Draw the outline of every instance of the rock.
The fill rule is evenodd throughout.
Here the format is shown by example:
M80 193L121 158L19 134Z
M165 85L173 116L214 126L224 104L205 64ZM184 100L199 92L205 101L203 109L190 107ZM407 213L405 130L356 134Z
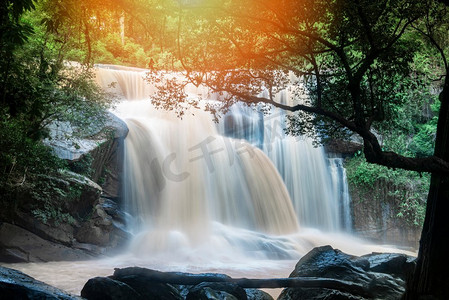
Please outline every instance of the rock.
M179 285L189 285L193 286L199 284L203 282L223 282L228 281L232 278L224 274L216 273L206 273L196 274L177 272L163 272L155 270L138 267L129 267L125 268L116 268L112 277L113 278L119 280L122 278L129 276L139 276L143 278L148 281L162 283L167 283Z
M352 295L349 293L342 292L335 290L323 288L290 288L284 290L281 294L278 299L281 300L289 299L290 300L362 300L367 298Z
M290 277L318 277L342 279L353 282L357 281L363 284L367 284L370 282L370 278L366 275L366 271L362 269L362 265L352 261L353 257L342 252L334 249L330 246L323 246L321 247L317 247L313 249L308 253L296 264L295 269L290 275Z
M332 139L330 140L324 144L324 147L327 153L336 153L343 157L346 157L352 155L358 151L362 150L363 148L363 143L354 140L352 141L346 141L338 139Z
M145 276L141 276L141 273L133 274L131 272L127 272L111 276L109 278L97 277L89 280L82 289L82 296L88 299L132 299L134 300L143 299L180 300L185 299L176 288L169 284L151 281L148 280ZM144 268L134 268L137 270L141 270ZM123 297L118 297L119 294Z
M122 282L128 285L133 288L136 292L146 299L176 300L181 300L183 298L178 290L173 286L169 284L156 282L149 280L143 275L146 269L140 268L134 267L136 268L126 268L129 272L122 272L122 273L115 271L113 276L110 277L113 279ZM133 270L137 271L134 274Z
M273 300L273 297L267 293L261 290L255 289L245 289L245 291L247 295L247 299L250 300Z
M410 248L411 251L418 249L418 246L422 228L418 226L411 224L404 218L400 218L396 215L402 210L399 198L391 195L394 190L389 189L391 185L382 184L383 188L381 189L377 187L380 183L374 185L372 191L376 192L366 192L349 182L349 188L351 192L354 232L360 237L371 240L377 243L399 245Z
M85 260L93 258L93 257L78 249L73 249L63 245L54 243L43 239L31 232L12 224L6 223L0 223L0 261L7 262L30 262L53 261Z
M103 124L97 124L88 129L84 137L78 137L74 134L74 130L68 122L54 122L49 125L50 133L50 137L43 142L53 148L56 155L62 159L67 160L74 171L81 173L78 169L88 168L91 172L90 177L94 182L99 182L103 189L103 195L108 198L115 199L120 198L120 183L121 179L123 155L123 142L128 132L128 128L125 122L111 113L107 113Z
M101 246L108 246L110 239L110 233L113 227L112 224L112 217L105 212L100 204L96 204L94 209L91 215L90 219L83 223L80 229L77 231L76 236L77 241L81 243L88 243Z
M85 252L96 255L117 249L125 244L130 235L125 230L125 215L119 211L119 206L112 200L119 200L123 141L127 134L128 128L124 122L113 114L108 113L105 123L101 126L89 128L89 136L78 138L68 139L73 133L73 129L67 123L55 122L50 125L51 137L43 142L51 146L59 157L68 160L70 166L89 156L89 168L94 171L90 179L83 175L65 170L60 171L56 176L39 175L39 184L31 188L25 187L17 192L17 207L14 213L1 214L0 222L17 224L14 228L18 235L7 234L3 229L0 238L0 261L39 261L88 259L90 255L86 256ZM60 256L60 252L68 253L66 259ZM97 183L101 181L105 185L106 191ZM48 255L43 249L48 246ZM100 198L102 194L110 199Z
M180 295L181 295L184 300L189 292L189 289L193 287L190 285L180 285L172 284L172 286L176 288L180 293Z
M122 215L118 211L118 207L116 210L112 209L114 201L102 198L95 203L97 203L89 219L82 224L75 236L79 243L85 243L103 247L105 251L109 249L114 249L125 245L131 235L125 231L125 226L121 219ZM105 206L109 210L105 211ZM104 205L105 200L107 204Z
M58 226L51 226L50 224L46 224L30 214L23 212L18 211L16 214L15 223L41 237L45 239L53 242L60 243L67 246L72 246L74 239L74 226L66 223L58 224Z
M382 299L399 299L402 295L405 289L405 282L398 276L393 276L389 274L374 272L371 268L370 257L354 257L346 254L329 246L324 246L315 248L303 257L297 264L290 277L314 277L318 280L323 279L323 284L322 288L311 288L297 287L284 289L278 299L280 300L293 299ZM335 284L335 287L326 286L325 278L337 279L345 284ZM374 256L372 256L371 261L381 261ZM378 269L381 264L374 265L374 269ZM386 261L385 266L390 265Z
M71 299L82 299L80 298L69 294L65 292L35 279L19 271L10 268L0 267L0 299L49 299L47 300L56 299L62 299L66 300Z
M126 221L125 220L125 216L124 213L120 210L119 205L114 201L110 199L102 197L100 200L100 204L102 208L107 214L113 218L122 222Z
M69 122L64 122L56 121L47 126L50 131L50 138L44 140L44 143L53 148L57 156L68 161L75 161L79 159L84 155L88 154L109 138L115 138L126 137L128 130L126 123L112 113L107 113L105 123L90 127L85 137L77 137L72 127ZM68 136L72 137L69 139L66 137Z
M247 280L233 279L225 274L211 273L194 274L177 272L164 272L138 267L116 268L113 276L108 276L111 281L104 279L94 278L85 286L86 294L82 293L82 296L91 299L87 296L87 291L94 290L101 294L106 299L114 289L119 288L124 291L120 285L118 288L116 282L120 282L125 284L131 288L144 299L217 299L238 300L242 299L259 300L272 300L271 296L264 292L251 288L245 290L237 284L229 281L241 281L248 284ZM98 283L97 288L90 285L96 285ZM111 290L107 287L111 285Z
M369 270L373 272L385 273L387 274L399 276L400 278L405 279L410 271L414 270L414 262L415 258L404 254L392 253L374 253L362 256L361 259L366 259L369 263Z
M176 288L169 284L148 282L142 278L137 276L130 276L119 280L130 286L135 290L145 299L175 300L182 300L183 298L180 293Z
M186 298L186 300L239 300L239 298L237 298L233 295L229 293L223 291L215 290L211 288L207 287L206 287L199 289L195 289L189 292L189 293Z
M70 246L74 249L78 249L83 251L89 254L90 255L97 256L101 254L105 254L106 250L104 247L99 246L92 244L84 243L80 243L76 241Z
M64 180L68 181L72 190L76 190L79 192L79 196L73 201L68 201L64 202L64 210L82 219L86 218L92 211L94 206L98 201L102 192L102 190L100 186L85 176L72 172L64 170L65 171L61 171L61 175Z
M219 300L224 299L228 299L247 300L247 295L244 289L236 285L231 283L213 282L204 282L197 285L190 289L187 295L186 300L204 299L215 299Z
M81 296L89 300L135 300L144 299L135 290L126 284L106 277L94 277L96 278L89 279L81 291Z
M93 171L92 179L98 183L99 181L103 189L103 193L102 196L108 198L119 201L121 196L121 183L123 159L123 149L124 137L120 138L116 138L106 141L93 151L91 153L92 158L93 158L91 167Z

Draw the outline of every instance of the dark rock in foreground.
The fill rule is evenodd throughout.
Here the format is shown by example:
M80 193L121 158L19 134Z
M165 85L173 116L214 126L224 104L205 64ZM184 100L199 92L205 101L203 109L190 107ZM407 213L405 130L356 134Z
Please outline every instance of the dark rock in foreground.
M263 291L256 289L245 289L247 295L247 299L250 300L273 300L273 297L267 293Z
M81 292L81 296L88 299L95 300L99 300L108 299L113 300L117 299L126 300L136 300L142 297L132 288L128 285L119 281L114 280L106 277L96 277L91 279L86 283Z
M69 294L63 291L35 279L19 271L10 268L0 267L0 299L49 299L47 300L56 299L61 299L65 300L70 299L82 299L80 298Z
M253 289L248 289L248 297L246 291L238 285L228 281L233 279L228 276L223 274L210 273L198 274L194 274L175 272L163 272L137 267L129 267L131 268L117 269L111 277L97 277L89 280L84 287L80 295L88 300L103 299L130 299L134 300L145 299L178 300L186 299L203 300L213 299L216 300L273 300L270 296L264 292Z
M403 279L406 277L406 273L412 268L412 258L402 254L381 254L375 253L359 257L354 257L346 254L329 246L325 246L315 248L301 259L297 264L294 271L291 273L290 278L299 277L318 277L324 280L327 278L338 279L351 285L343 286L336 285L331 287L324 284L318 288L292 287L284 289L279 298L280 300L323 299L400 299L405 290L405 283ZM348 289L352 286L357 289Z
M247 299L246 291L242 288L235 284L222 282L204 282L199 284L192 287L187 295L186 300L207 299Z
M324 246L313 249L299 261L289 278L261 279L232 278L223 274L211 273L195 274L176 272L163 272L137 267L132 267L116 269L113 275L108 278L98 277L91 279L84 287L81 295L88 299L155 299L178 300L182 299L191 300L225 300L272 300L272 297L257 288L275 288L286 287L278 299L284 300L353 299L400 299L405 289L404 279L413 267L413 258L402 254L389 254L375 253L359 257L349 255L334 249L330 246Z

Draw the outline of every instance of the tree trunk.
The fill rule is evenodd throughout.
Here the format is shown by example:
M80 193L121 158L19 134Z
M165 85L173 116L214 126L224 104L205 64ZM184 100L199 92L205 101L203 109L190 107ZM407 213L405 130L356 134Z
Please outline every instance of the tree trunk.
M449 299L449 174L432 174L427 204L425 220L420 242L420 247L415 270L408 283L405 299ZM440 95L441 106L439 116L435 149L435 155L449 162L449 79L447 75L446 77L443 89Z

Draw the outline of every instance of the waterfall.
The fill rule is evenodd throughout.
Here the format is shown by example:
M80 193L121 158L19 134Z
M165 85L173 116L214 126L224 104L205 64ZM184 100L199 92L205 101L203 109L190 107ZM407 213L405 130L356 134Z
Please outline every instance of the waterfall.
M332 178L332 194L338 196L339 209L338 209L342 226L346 230L344 231L350 232L352 228L351 200L348 188L347 178L346 174L346 170L343 165L343 158L339 157L332 157L328 159Z
M255 146L261 148L274 164L284 181L299 219L300 225L308 227L312 227L330 231L335 231L342 228L342 223L340 219L339 202L339 191L333 187L333 181L338 179L331 175L327 163L323 147L314 147L311 138L289 136L285 134L285 121L286 113L279 109L272 108L270 114L266 115L245 105L240 104L232 107L219 126L220 130L224 135L247 140ZM288 94L283 90L277 100L282 103L287 102ZM343 177L346 173L338 173Z
M97 81L104 89L115 93L121 98L135 101L122 101L115 112L125 120L129 128L129 133L125 141L125 160L123 190L127 210L133 217L129 224L130 230L136 234L133 247L134 251L141 254L168 252L177 253L207 248L207 255L215 255L219 252L233 255L240 250L245 255L281 258L296 257L300 245L289 236L298 232L301 226L319 228L329 231L336 231L342 227L340 219L338 197L322 148L313 148L312 140L284 135L285 112L274 109L267 115L256 109L241 105L234 105L218 124L213 123L211 115L201 110L192 108L180 119L172 112L155 109L147 98L156 90L144 82L145 70L103 67L97 69ZM207 90L190 86L186 90L189 94L207 96ZM280 101L289 101L287 91L279 94Z

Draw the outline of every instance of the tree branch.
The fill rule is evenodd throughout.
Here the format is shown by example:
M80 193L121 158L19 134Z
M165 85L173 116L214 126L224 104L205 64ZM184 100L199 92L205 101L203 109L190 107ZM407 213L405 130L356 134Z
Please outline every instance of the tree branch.
M368 288L356 283L330 278L303 277L264 279L233 278L222 276L212 276L209 274L197 274L174 272L164 272L136 267L130 267L121 269L116 268L112 277L113 279L118 280L136 276L140 277L149 282L188 285L197 285L204 282L212 282L231 283L239 286L243 288L273 288L292 287L315 288L327 288L347 292L369 298L373 297Z

